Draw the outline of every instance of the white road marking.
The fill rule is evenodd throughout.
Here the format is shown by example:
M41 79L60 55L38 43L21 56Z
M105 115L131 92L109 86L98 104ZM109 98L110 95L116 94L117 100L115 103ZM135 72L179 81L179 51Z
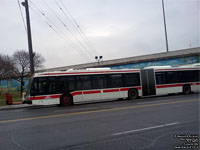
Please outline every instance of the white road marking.
M137 132L147 130L158 128L170 126L177 124L179 124L179 122L175 122L173 123L166 124L162 125L159 125L151 127L144 128L140 129L133 130L122 132L116 133L111 135L116 136L126 134Z

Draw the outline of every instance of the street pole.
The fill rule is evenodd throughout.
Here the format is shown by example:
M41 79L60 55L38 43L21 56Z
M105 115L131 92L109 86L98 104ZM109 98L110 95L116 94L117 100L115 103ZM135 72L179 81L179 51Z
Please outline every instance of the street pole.
M166 47L167 53L169 51L168 48L168 44L167 31L166 24L165 15L164 2L163 0L162 1L163 15L164 23L165 33Z
M33 55L32 44L31 31L30 20L29 13L28 0L25 0L25 1L21 3L25 8L26 14L27 31L28 43L29 52L30 66L30 72L32 76L34 73L34 68Z

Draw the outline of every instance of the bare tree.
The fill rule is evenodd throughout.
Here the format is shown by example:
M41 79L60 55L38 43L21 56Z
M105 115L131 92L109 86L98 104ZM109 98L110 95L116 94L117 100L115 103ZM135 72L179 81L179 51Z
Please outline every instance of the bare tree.
M9 91L8 84L9 79L13 77L14 64L10 56L6 55L4 55L0 54L0 83L1 81L2 80L7 79L7 87Z
M23 92L24 79L25 75L29 75L30 71L30 67L29 54L27 51L23 50L18 50L16 51L15 51L13 55L13 59L15 64L15 69L14 71L16 75L20 77L19 80L21 83L21 96ZM43 57L41 57L43 56L37 53L34 53L34 59L33 57L34 63L35 68L39 68L42 67L43 62L45 61Z
M43 67L43 64L45 61L44 57L39 53L34 53L33 57L34 65L35 69L38 69Z
M14 68L14 64L12 58L10 56L6 55L4 55L0 54L0 80L7 78L8 78L12 77Z

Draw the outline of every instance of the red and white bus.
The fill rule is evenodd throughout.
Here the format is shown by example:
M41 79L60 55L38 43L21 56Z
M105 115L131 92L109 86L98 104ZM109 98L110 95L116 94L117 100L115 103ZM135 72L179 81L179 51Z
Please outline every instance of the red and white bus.
M154 67L143 69L113 70L106 68L102 68L79 70L73 70L58 72L50 72L38 73L33 76L29 91L28 98L25 102L30 104L43 105L57 104L66 105L72 105L73 103L90 102L106 100L111 99L135 99L139 97L154 95L160 95L172 93L178 93L182 92L186 94L199 91L200 85L200 81L199 77L200 73L200 68L191 67L186 68L182 68L162 67L156 66L158 67Z

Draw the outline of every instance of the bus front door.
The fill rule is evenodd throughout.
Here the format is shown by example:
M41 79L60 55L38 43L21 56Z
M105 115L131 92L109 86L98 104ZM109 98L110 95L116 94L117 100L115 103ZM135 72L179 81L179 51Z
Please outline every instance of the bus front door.
M142 90L142 95L145 96L152 95L156 95L155 79L154 70L152 69L143 69L141 70L141 74Z

